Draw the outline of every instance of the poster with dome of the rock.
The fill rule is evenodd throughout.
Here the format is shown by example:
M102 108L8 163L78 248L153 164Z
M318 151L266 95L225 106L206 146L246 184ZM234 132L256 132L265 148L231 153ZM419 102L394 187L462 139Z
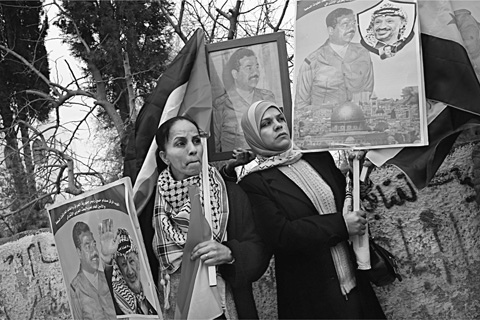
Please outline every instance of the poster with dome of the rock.
M298 147L306 151L342 149L373 149L393 147L428 145L426 106L424 88L417 1L365 0L297 0L296 6L293 123L293 140Z

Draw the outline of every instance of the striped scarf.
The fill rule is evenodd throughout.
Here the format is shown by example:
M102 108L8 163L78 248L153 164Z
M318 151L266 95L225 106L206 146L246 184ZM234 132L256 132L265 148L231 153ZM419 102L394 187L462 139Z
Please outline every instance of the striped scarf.
M173 273L180 267L182 259L184 247L188 231L191 207L190 200L188 194L188 187L194 185L198 186L201 192L200 197L203 208L203 196L201 175L194 176L178 181L173 178L169 169L166 169L160 173L158 180L158 191L156 194L153 222L155 233L153 241L153 245L157 257L160 263L162 271L169 273ZM226 238L226 229L228 218L228 201L226 187L224 182L218 171L210 165L208 170L209 180L209 185L211 197L212 219L212 231L214 240L221 242Z
M328 185L318 173L318 172L311 167L309 163L301 159L295 163L289 166L278 166L279 170L300 187L314 205L320 215L333 213L337 211L333 193ZM336 246L330 248L332 257L340 285L341 292L345 297L356 285L356 281L354 273L354 267L350 258L347 241L339 242Z

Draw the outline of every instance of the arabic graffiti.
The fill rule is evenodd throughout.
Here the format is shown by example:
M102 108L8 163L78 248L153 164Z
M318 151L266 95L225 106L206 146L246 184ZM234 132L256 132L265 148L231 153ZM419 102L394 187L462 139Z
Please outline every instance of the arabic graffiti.
M55 244L52 235L48 233L34 235L34 240L24 237L14 244L9 244L0 249L0 285L2 289L0 296L0 318L13 319L38 319L38 312L51 315L60 314L69 314L68 298L66 294Z
M459 280L458 269L461 264L468 274L472 274L475 260L472 255L473 246L471 238L475 233L473 226L467 233L465 224L469 223L465 216L471 210L475 209L475 192L471 167L464 168L456 167L440 172L431 180L425 193L418 191L405 175L399 171L393 172L382 171L371 177L375 181L374 186L363 201L369 203L373 215L372 228L376 237L394 252L396 256L401 256L401 267L406 274L411 274L417 277L421 277L431 274L443 275L444 281L451 286ZM451 208L447 201L443 201L449 192L438 187L448 185L449 190L454 190L459 192L453 192L453 204ZM442 197L442 204L435 205L435 197ZM459 186L470 191L466 192L458 191ZM443 190L436 194L436 190ZM374 179L380 177L384 179Z
M416 202L418 199L417 191L413 185L403 173L399 173L392 178L393 179L387 178L379 183L375 184L373 190L367 194L364 200L370 204L375 209L381 202L387 210L397 206L403 206L407 202ZM453 181L458 181L459 184L468 186L474 188L472 177L468 176L469 172L462 172L459 168L455 167L448 171L437 174L431 181L428 186L431 187L444 185ZM465 201L470 202L475 201L475 195L466 195Z

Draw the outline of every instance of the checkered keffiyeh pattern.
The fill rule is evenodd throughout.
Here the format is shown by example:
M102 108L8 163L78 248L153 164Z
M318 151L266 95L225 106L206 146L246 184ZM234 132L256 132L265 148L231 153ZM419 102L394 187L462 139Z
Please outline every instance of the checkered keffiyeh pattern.
M201 191L200 199L203 208L203 199L202 180L200 175L190 177L180 181L173 179L170 170L166 169L160 173L158 180L153 220L153 224L155 232L153 243L157 258L159 259L162 270L171 273L175 272L180 266L188 230L191 207L188 191L188 186L198 186ZM226 238L226 229L228 218L228 198L225 184L219 172L213 167L209 166L208 170L211 198L213 238L219 242Z
M114 295L118 305L124 314L136 314L139 303L146 299L143 290L137 294L132 291L128 286L118 265L114 258L113 260L112 285Z
M119 228L117 231L118 245L117 251L115 252L113 261L112 262L113 266L112 277L112 286L115 298L120 308L124 314L133 314L137 313L138 303L143 301L145 297L143 290L137 294L132 291L128 286L120 269L116 261L116 259L120 256L128 260L127 255L132 252L138 256L138 250L127 230L123 228Z

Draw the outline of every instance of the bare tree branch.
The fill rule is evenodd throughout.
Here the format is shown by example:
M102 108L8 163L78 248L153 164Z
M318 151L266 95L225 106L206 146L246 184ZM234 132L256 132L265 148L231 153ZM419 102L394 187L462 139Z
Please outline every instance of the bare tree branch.
M178 20L177 24L173 21L172 17L162 4L161 1L162 0L158 0L156 1L160 3L160 7L162 12L167 19L174 30L184 43L185 43L189 40L188 39L181 29L181 26L183 17L183 13L185 6L185 0L181 0L181 7Z
M125 49L122 53L123 55L123 62L125 74L125 80L127 84L127 88L129 100L128 103L129 103L130 115L130 121L134 122L136 119L136 108L135 104L136 96L134 92L133 79L131 71L129 58L128 54Z
M33 205L39 201L40 201L57 193L55 192L52 192L45 194L27 203L18 209L14 211L12 211L6 214L0 215L0 218L3 219L7 218L7 217L15 215L25 210ZM14 233L13 230L9 230L13 233L12 234Z

